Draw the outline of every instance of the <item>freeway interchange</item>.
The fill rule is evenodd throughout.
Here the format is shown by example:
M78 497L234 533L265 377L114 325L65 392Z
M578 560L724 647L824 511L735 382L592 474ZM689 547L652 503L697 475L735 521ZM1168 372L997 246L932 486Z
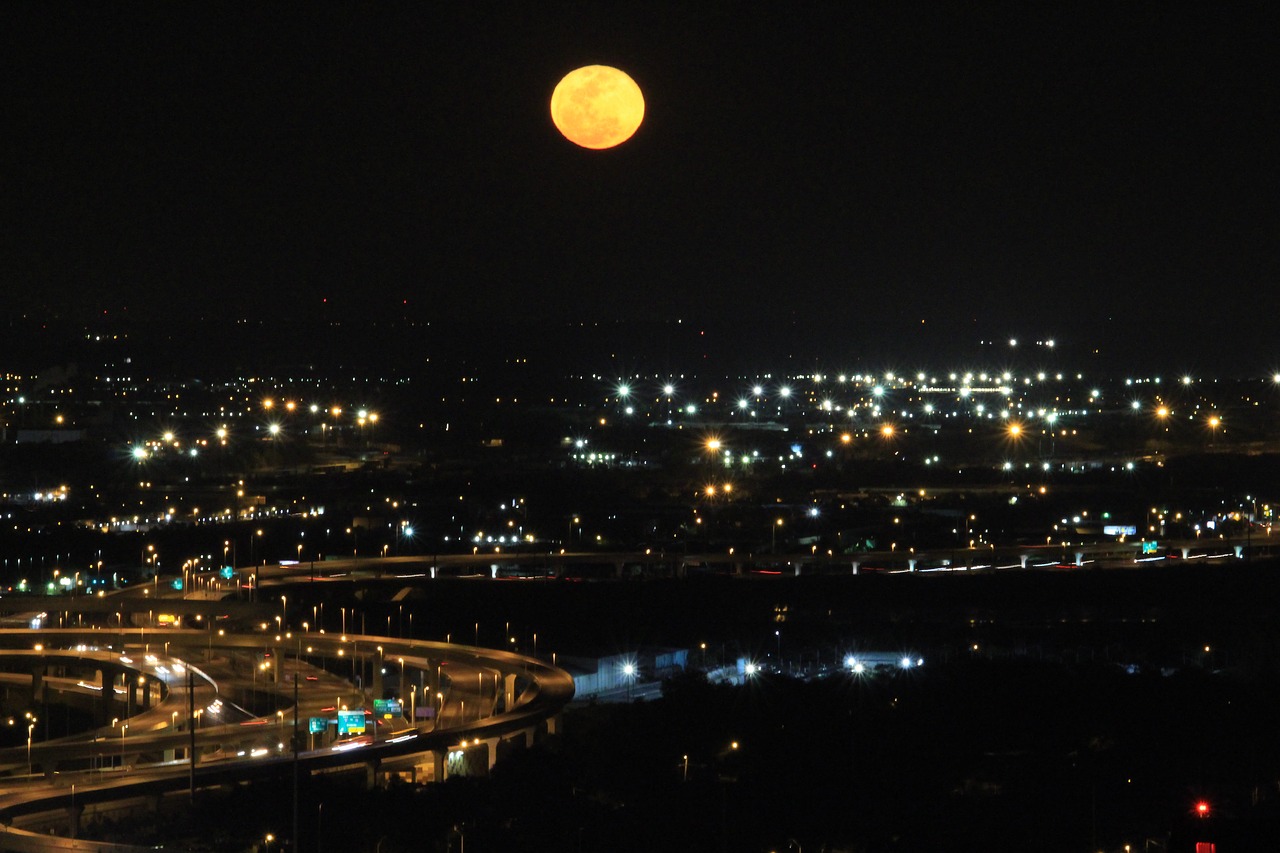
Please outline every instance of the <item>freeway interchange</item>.
M276 774L288 763L296 773L361 772L371 786L395 773L426 782L457 773L485 773L500 756L555 730L560 712L574 694L570 675L533 657L497 650L422 640L288 628L281 620L262 621L262 607L205 596L190 599L157 586L57 603L62 612L26 613L27 627L0 629L0 682L13 725L28 734L22 745L0 749L0 850L127 850L131 847L75 840L84 809L107 809L136 800ZM59 711L92 723L49 739L46 715ZM335 724L341 710L347 720L364 718L369 723L339 735ZM161 616L201 628L155 628ZM268 581L287 589L288 579L277 575Z

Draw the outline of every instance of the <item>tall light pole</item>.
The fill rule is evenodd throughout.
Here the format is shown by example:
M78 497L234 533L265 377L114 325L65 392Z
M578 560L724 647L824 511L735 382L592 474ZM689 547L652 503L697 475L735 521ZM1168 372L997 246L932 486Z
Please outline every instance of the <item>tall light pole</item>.
M32 717L28 727L27 749L28 767L28 775L32 775L32 748L33 732L38 718Z

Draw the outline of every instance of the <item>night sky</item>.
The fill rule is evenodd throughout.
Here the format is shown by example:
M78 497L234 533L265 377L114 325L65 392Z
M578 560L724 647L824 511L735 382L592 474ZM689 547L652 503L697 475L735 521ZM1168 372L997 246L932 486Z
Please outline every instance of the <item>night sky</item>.
M375 315L404 305L435 318L814 320L850 324L927 321L943 333L974 316L1029 334L1041 327L1060 334L1111 318L1112 328L1177 330L1201 322L1272 338L1280 268L1279 74L1274 19L1242 5L1025 3L521 3L28 3L0 8L6 129L0 142L0 265L7 301L26 309L64 301L110 310L143 305L178 316L272 316L302 310ZM556 81L577 66L596 62L625 69L646 92L646 120L631 142L595 153L567 143L551 124L547 103Z

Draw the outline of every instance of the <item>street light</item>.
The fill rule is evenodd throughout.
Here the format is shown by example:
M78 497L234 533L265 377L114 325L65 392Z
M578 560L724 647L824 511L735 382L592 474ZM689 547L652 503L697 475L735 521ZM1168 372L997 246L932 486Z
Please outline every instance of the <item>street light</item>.
M628 701L631 701L632 695L632 686L634 682L636 674L636 668L633 663L629 662L623 665L623 674L627 681L628 691Z
M37 721L37 717L32 717L28 727L27 749L28 767L28 775L32 775L32 748L33 732Z

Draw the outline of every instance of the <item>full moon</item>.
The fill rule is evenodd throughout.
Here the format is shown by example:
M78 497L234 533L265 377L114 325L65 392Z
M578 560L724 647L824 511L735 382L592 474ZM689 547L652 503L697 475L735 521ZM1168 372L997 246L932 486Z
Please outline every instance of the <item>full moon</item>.
M641 124L644 114L644 99L640 88L629 75L611 66L593 65L579 68L566 75L555 87L550 104L552 119L558 130L571 142L589 149L608 149L629 140Z

